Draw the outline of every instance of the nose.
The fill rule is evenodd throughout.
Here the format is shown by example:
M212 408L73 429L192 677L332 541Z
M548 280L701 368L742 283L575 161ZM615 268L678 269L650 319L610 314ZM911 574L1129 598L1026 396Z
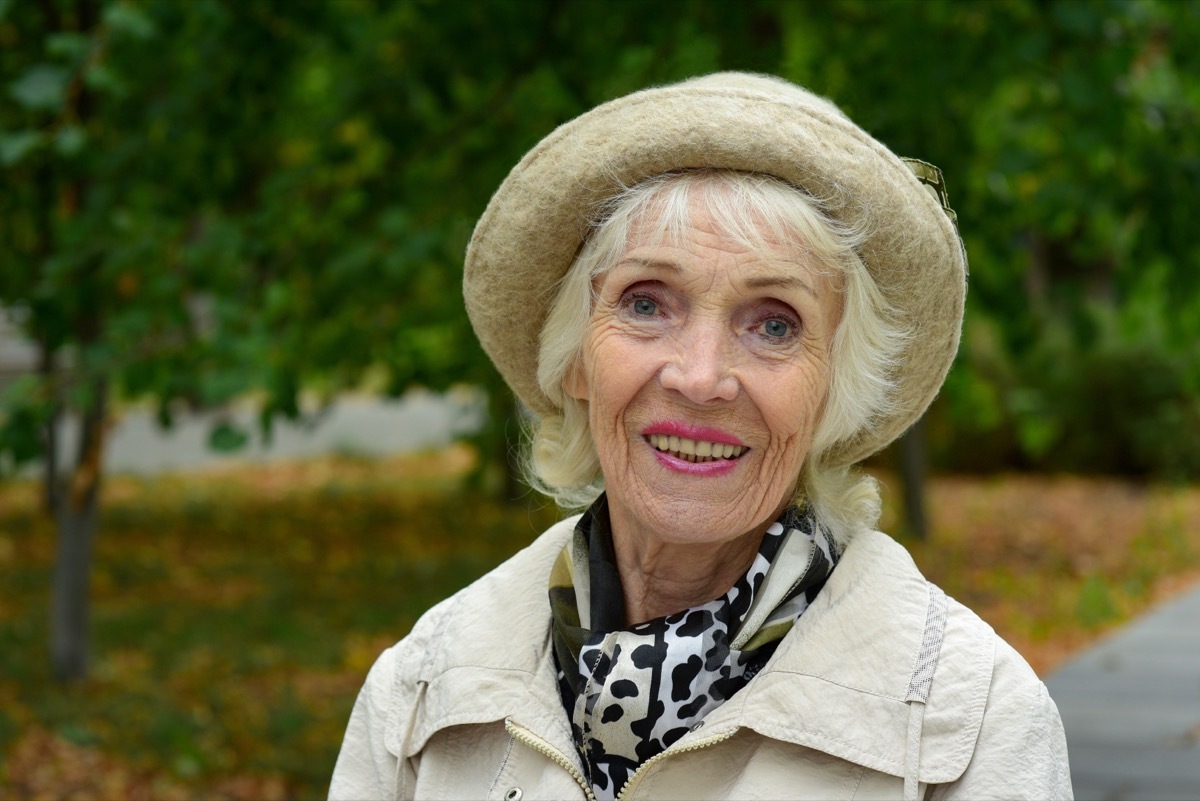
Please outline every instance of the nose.
M665 389L677 391L693 403L706 404L718 401L730 401L737 397L740 385L732 370L733 345L727 333L722 331L719 323L692 326L687 335L681 337L674 357L660 371L660 383Z

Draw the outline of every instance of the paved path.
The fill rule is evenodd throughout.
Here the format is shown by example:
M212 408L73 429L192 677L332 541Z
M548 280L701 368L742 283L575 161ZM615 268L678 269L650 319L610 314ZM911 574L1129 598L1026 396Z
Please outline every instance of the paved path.
M1046 682L1061 713L1067 736L1076 798L1082 801L1200 801L1200 590L1194 590L1135 621L1056 671Z

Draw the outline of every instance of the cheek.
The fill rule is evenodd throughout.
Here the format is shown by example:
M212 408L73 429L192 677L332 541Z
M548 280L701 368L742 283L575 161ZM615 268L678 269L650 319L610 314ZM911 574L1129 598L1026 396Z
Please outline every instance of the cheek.
M783 447L793 448L798 447L806 450L814 435L828 396L828 373L823 370L815 370L815 374L791 376L785 379L766 382L766 392L760 394L760 406L773 438Z
M610 415L619 412L631 402L644 387L657 380L657 374L662 362L658 349L644 342L629 339L611 330L600 330L591 340L585 361L590 402L595 410L602 408Z
M602 400L602 396L597 398L592 398L597 387L602 391L607 382L604 367L610 357L607 352L611 333L607 326L600 325L593 321L593 325L586 338L575 363L567 372L563 380L563 388L567 395L581 401L590 402Z
M614 367L623 363L618 355L608 352L597 361L588 365L588 380L589 388L588 407L589 421L597 447L602 450L612 447L618 439L623 439L624 421L626 411L636 392L636 384L629 372Z

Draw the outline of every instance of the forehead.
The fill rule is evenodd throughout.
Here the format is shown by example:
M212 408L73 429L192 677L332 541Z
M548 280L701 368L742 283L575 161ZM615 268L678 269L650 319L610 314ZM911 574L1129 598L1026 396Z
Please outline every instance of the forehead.
M626 244L615 260L614 269L659 272L684 278L697 277L702 273L738 273L738 284L750 289L770 287L799 288L814 293L814 284L833 275L817 260L797 233L785 234L764 220L751 217L731 220L719 218L706 204L690 199L686 214L672 214L670 209L653 208L631 219Z

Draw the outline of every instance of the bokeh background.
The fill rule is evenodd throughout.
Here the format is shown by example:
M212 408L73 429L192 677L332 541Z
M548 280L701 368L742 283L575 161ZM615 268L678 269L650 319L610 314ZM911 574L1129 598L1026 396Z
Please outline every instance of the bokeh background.
M599 2L595 0L0 0L0 798L286 798L323 796L355 693L373 659L429 606L521 547L559 514L521 487L511 468L522 415L473 339L460 299L461 258L474 221L509 168L549 130L596 104L642 87L725 68L775 73L826 95L896 152L941 166L971 261L968 309L960 358L924 423L867 467L886 483L886 528L904 539L928 576L982 614L1044 673L1115 625L1200 578L1200 160L1200 3L1189 0ZM408 438L384 450L328 441L318 452L271 451L289 430L316 431L348 403L385 405L414 394L456 410L441 436ZM111 460L112 433L135 417L165 433L143 448L170 449L170 432L201 422L205 449L233 456L203 470L117 470ZM381 441L418 418L372 422Z

